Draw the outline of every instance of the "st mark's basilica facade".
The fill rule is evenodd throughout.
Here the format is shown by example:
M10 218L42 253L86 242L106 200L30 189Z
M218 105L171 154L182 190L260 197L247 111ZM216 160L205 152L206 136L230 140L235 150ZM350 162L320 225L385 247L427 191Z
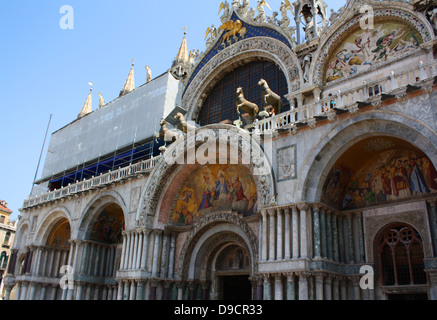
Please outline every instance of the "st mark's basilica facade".
M272 16L265 16L265 0L253 6L246 0L221 3L218 26L208 27L205 51L188 51L186 35L169 71L135 88L133 64L119 98L106 104L101 94L99 107L93 111L89 95L77 119L52 134L42 176L21 210L5 284L6 299L25 300L344 300L437 299L437 50L437 2L428 0L396 1L348 0L338 12L330 11L322 0L284 1ZM363 271L374 276L373 287L363 287ZM66 275L68 280L64 288L60 284Z

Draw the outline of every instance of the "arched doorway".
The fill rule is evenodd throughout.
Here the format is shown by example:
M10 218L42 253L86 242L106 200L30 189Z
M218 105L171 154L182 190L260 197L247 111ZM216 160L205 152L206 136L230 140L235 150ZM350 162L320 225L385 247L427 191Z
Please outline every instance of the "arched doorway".
M249 280L257 271L258 252L257 239L252 230L242 217L235 213L229 212L218 212L203 216L192 229L181 251L180 263L178 267L178 276L181 280L206 284L201 299L206 300L250 300L252 296L252 288Z
M251 300L252 297L251 286L249 279L250 275L250 258L246 250L242 247L240 245L231 243L231 244L223 246L223 247L218 254L213 266L215 274L215 295L218 300Z

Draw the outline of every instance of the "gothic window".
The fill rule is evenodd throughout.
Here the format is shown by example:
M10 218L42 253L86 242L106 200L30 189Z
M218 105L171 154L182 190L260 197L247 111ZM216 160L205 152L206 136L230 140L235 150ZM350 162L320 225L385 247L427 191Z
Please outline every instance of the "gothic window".
M4 239L4 243L2 244L6 245L10 245L9 244L11 233L9 232L8 231L5 235Z
M427 280L424 270L423 253L423 246L421 238L417 231L410 227L402 225L396 227L392 227L385 231L379 243L378 250L381 279L382 285L387 286L426 284Z
M8 260L8 258L7 254L4 250L0 255L0 268L2 269L6 269Z
M260 111L264 110L265 105L262 99L261 92L261 88L258 84L261 79L266 80L271 90L282 97L283 106L282 111L289 111L289 102L283 98L288 92L287 82L283 73L279 67L273 63L268 61L258 61L249 63L234 70L225 75L215 86L209 94L203 105L197 122L202 126L210 124L219 123L226 120L233 121L238 119L236 104L236 92L239 87L243 88L244 96L247 100L258 105Z

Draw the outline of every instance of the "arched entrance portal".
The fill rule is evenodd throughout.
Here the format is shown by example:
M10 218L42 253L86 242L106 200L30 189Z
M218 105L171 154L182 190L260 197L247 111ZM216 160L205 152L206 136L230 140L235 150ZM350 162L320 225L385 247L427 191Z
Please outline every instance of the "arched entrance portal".
M215 273L215 295L218 300L251 300L251 285L249 280L250 272L250 259L246 250L238 244L230 243L229 245L225 245L219 253L212 267Z
M257 239L251 228L240 215L229 212L230 213L215 213L204 216L192 229L182 250L178 273L181 280L193 283L200 283L202 287L201 296L196 296L197 289L192 286L190 293L190 299L215 300L252 300L252 289L249 279L256 273L258 257Z

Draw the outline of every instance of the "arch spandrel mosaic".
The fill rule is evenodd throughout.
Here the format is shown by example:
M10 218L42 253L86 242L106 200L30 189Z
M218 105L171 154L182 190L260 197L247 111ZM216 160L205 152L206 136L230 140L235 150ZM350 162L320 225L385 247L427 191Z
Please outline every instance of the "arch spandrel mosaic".
M122 232L125 228L125 225L123 212L119 206L114 204L108 206L102 211L93 225L90 236L92 240L107 243L122 243Z
M185 226L194 224L199 218L206 214L221 210L235 211L244 216L250 216L257 212L257 189L253 177L248 168L242 165L214 165L212 164L203 166L194 171L187 179L185 183L180 190L174 202L170 218L170 224L177 226Z
M404 21L393 20L388 22L383 21L375 22L374 29L364 29L357 27L357 30L351 33L340 45L335 48L330 56L325 70L324 81L327 83L357 74L370 69L374 65L395 59L409 52L416 50L423 41L421 36L417 30Z
M48 239L48 246L54 248L65 249L70 248L69 240L70 240L71 235L71 231L69 222L67 220L63 220L57 224L53 229Z
M421 150L402 140L389 137L376 137L363 140L352 147L342 155L332 168L325 182L323 189L322 201L338 208L345 210L360 208L404 199L415 196L425 195L431 193L437 193L437 172L430 160Z

